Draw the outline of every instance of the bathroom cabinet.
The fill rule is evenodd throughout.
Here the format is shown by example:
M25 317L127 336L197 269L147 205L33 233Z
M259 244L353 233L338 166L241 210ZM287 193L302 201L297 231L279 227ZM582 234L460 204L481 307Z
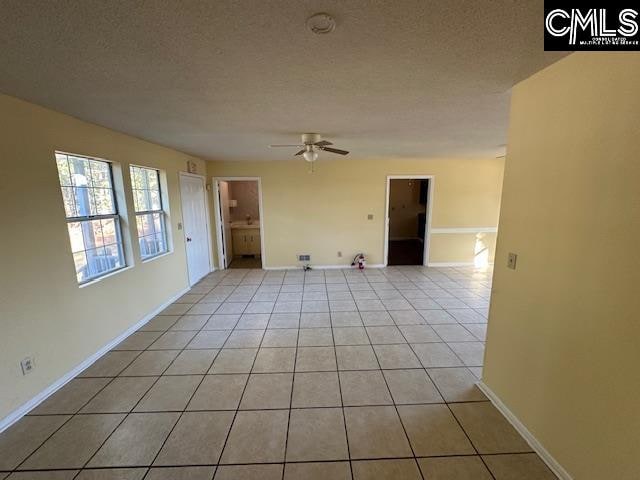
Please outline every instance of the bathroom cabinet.
M232 229L233 252L237 255L261 255L260 228L245 228Z

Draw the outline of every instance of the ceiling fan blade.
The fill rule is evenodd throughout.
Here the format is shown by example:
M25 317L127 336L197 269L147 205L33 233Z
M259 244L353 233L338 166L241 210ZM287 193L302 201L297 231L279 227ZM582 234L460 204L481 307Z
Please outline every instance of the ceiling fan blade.
M294 154L294 156L302 155L306 150L307 149L303 149Z
M268 146L271 148L286 147L301 147L305 145L301 144L272 144Z
M333 145L333 143L325 140L321 140L321 141L314 143L315 146L322 147L330 145Z
M350 152L343 150L334 148L326 147L320 147L323 151L327 151L333 153L334 153L342 155L346 155Z

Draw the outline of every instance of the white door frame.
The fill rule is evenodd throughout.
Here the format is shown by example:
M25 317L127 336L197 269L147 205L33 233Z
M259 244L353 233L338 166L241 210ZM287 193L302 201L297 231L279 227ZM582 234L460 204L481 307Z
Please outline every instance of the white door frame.
M185 251L185 259L187 262L187 283L191 286L188 270L188 266L186 236L184 226L184 219L182 216L182 200L181 181L181 177L188 177L197 178L202 179L204 199L204 205L206 221L205 223L207 240L207 252L209 264L209 272L213 272L215 269L212 260L212 240L210 230L210 213L207 198L206 177L202 175L187 173L189 172L179 172L179 186L181 198L181 216L182 232Z
M221 182L225 182L227 197L226 202L229 203L230 199L229 182L218 180L213 180L211 185L215 187L213 193L217 202L217 206L214 201L214 228L216 228L216 245L222 247L217 249L217 257L219 260L219 268L224 270L228 268L232 259L229 259L229 246L232 246L232 238L228 238L226 228L225 221L231 223L231 219L226 217L223 213L223 206L221 200ZM218 223L215 219L219 215L221 228L217 228ZM230 216L230 206L228 205L225 213ZM229 228L229 236L232 236L231 228ZM231 248L231 253L233 256L233 248ZM221 259L224 255L224 261Z
M213 201L215 216L215 223L218 265L218 269L225 269L224 262L222 258L223 255L221 225L219 198L219 181L225 181L229 182L238 181L257 181L258 185L258 194L260 222L261 254L262 269L266 267L264 224L263 201L262 192L261 177L254 177L248 176L244 177L232 176L217 176L211 177L214 191Z
M390 191L390 180L403 179L428 180L427 205L425 224L425 233L423 259L423 266L428 266L431 231L431 221L432 215L433 197L435 178L433 175L387 175L386 180L385 222L384 223L384 249L383 258L385 268L388 264L389 221Z

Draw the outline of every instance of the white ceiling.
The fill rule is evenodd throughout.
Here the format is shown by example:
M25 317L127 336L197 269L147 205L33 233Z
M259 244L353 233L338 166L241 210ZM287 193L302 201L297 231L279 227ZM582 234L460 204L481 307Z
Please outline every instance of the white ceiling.
M543 52L543 0L229 0L117 2L98 0L59 2L4 0L0 2L0 91L58 110L88 121L210 159L263 160L287 158L294 152L268 149L270 143L297 143L301 132L319 132L355 157L405 156L491 156L500 154L506 141L509 93L512 85L565 55ZM336 31L325 36L312 34L305 27L306 18L316 12L329 12L337 21Z

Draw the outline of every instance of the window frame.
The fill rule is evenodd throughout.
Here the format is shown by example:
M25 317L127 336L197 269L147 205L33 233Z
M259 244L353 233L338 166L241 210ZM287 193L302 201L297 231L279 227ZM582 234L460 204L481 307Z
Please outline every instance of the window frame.
M128 263L125 248L125 243L122 228L122 218L118 202L114 173L113 162L109 160L97 157L56 150L54 156L56 163L56 169L58 173L58 181L63 200L63 208L65 211L65 217L73 262L76 273L76 280L79 286L83 287L119 272L130 267ZM58 155L65 155L70 175L71 171L69 161L69 157L73 157L85 159L91 161L103 163L107 165L109 173L110 192L114 213L110 214L104 214L67 216L64 194L64 188L80 188L74 185L63 185L60 178L60 171L57 163ZM79 280L74 255L83 251L88 264L87 252L92 249L84 248L74 252L69 228L69 224L76 223L80 224L109 219L113 220L116 240L115 244L109 244L116 246L121 266L103 271L96 275L91 276L82 280ZM78 213L77 205L75 205L75 213ZM83 236L83 247L86 247ZM74 205L76 200L74 192Z
M129 164L129 174L133 199L133 211L135 218L136 233L140 257L143 263L171 253L169 246L169 241L167 229L167 213L165 208L165 204L163 196L162 179L161 171L159 169L136 164ZM156 173L157 190L159 202L159 208L151 210L136 210L136 191L154 191L150 189L142 189L134 187L133 174L133 169L137 169L144 170L150 170ZM154 223L152 221L154 232L150 235L144 235L140 236L138 229L138 217L148 215L152 215L159 214L161 228L161 232L156 232ZM158 233L162 234L164 249L153 254L149 255L144 255L140 244L140 240L146 237L153 236L155 237Z

